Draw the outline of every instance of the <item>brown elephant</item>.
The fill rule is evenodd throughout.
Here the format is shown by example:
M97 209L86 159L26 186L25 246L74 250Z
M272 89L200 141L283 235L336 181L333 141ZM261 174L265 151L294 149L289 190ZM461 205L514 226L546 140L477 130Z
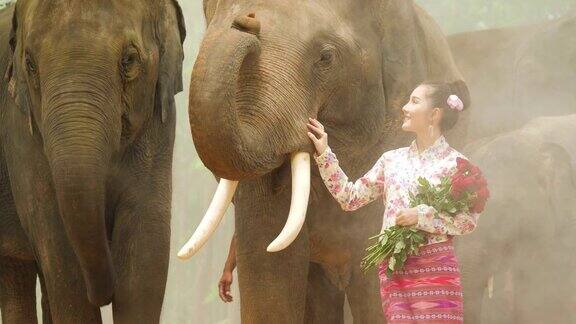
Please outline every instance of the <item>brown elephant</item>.
M573 323L573 307L576 302L573 291L576 280L573 270L576 265L573 249L576 242L576 168L576 114L563 116L543 117L533 119L520 129L470 143L464 149L467 155L480 166L488 180L491 193L491 197L479 222L477 230L464 240L458 241L456 247L460 259L465 298L466 323L481 323L483 313L489 323L543 323L552 320L557 323ZM488 283L490 298L484 298ZM488 304L490 312L481 311Z
M460 147L466 143L479 138L520 128L527 122L535 117L572 114L576 112L576 44L573 40L576 32L576 11L561 18L532 25L461 33L449 36L448 40L457 65L467 80L474 103L474 108L464 113L466 119L470 123L460 123L454 132L464 136L455 137L453 143Z
M0 13L0 70L7 73L0 89L1 115L0 259L0 304L4 323L36 323L35 282L39 274L43 292L44 323L101 323L99 306L113 302L114 320L118 323L158 323L161 311L169 259L172 157L175 127L174 95L182 89L182 66L185 29L181 10L176 1L55 1L21 0Z
M218 177L223 178L209 211L190 241L182 249L180 257L187 258L197 251L215 228L232 196L236 213L237 256L242 322L247 323L343 323L343 302L347 297L355 323L379 323L383 321L377 273L362 274L360 264L368 237L380 231L384 206L378 201L356 212L344 212L328 193L315 167L311 167L309 153L314 152L306 133L307 117L316 117L325 125L331 139L330 145L340 158L341 165L353 179L365 173L385 150L407 144L410 138L400 131L401 109L413 88L426 79L459 80L461 76L456 68L444 36L434 21L412 1L400 0L349 1L208 1L204 5L207 28L192 74L189 105L190 123L195 146L202 161Z

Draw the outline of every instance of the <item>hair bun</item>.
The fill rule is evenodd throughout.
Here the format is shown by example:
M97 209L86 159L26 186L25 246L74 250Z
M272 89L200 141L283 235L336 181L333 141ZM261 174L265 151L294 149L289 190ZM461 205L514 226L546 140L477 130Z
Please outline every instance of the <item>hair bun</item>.
M463 109L465 109L469 107L471 102L470 93L469 94L469 89L464 80L456 80L456 81L449 83L450 91L451 89L451 94L457 95L460 100L462 101L463 105Z

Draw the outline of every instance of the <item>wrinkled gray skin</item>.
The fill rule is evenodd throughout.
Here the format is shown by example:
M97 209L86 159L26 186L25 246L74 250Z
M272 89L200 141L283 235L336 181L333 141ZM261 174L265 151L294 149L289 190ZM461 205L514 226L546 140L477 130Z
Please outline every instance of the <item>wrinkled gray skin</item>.
M313 148L306 134L307 117L316 117L325 125L330 137L330 144L350 178L354 180L369 170L383 151L408 144L410 137L401 131L401 108L420 81L430 78L460 79L443 35L434 21L410 0L381 0L365 1L339 0L305 1L207 0L204 5L208 26L193 70L190 92L190 123L196 149L203 162L216 176L240 181L234 200L236 216L237 254L242 323L342 323L344 297L348 298L355 323L381 323L383 319L376 270L364 276L359 267L369 237L379 232L382 223L383 205L380 200L354 212L344 212L326 190L316 166L312 164L312 191L306 223L295 242L282 252L268 253L265 248L281 230L286 220L290 203L290 175L289 154L296 151L312 152ZM246 17L255 12L255 18Z
M461 263L465 302L465 318L467 323L480 323L483 296L489 276L494 276L494 297L498 308L491 308L490 321L501 323L545 323L552 319L557 323L569 323L573 318L573 306L576 302L573 291L576 280L573 270L576 265L576 259L573 255L576 229L576 156L576 115L555 117L541 117L531 121L519 130L474 142L465 147L464 153L481 168L489 181L491 195L476 230L464 239L457 242L457 250Z
M489 137L478 143L487 143L479 152L474 152L476 144L463 150L472 153L470 158L488 170L489 185L494 191L476 233L461 241L463 246L458 245L462 269L467 323L478 323L482 305L480 301L489 275L495 274L495 289L492 315L504 322L516 320L520 323L539 323L538 316L568 314L560 309L567 304L550 305L534 298L533 293L540 291L551 292L547 296L569 296L574 294L559 293L564 286L543 279L563 277L557 272L550 274L550 269L566 269L560 259L548 260L556 265L546 264L547 269L538 269L541 264L525 264L527 250L552 252L558 250L557 246L544 245L538 238L550 239L550 225L547 220L554 218L549 208L561 208L570 204L546 201L551 191L534 182L537 178L528 176L549 167L544 162L546 151L540 152L538 145L546 136L513 132L535 117L572 114L576 113L576 44L573 40L576 29L576 16L572 14L561 19L536 25L459 34L448 38L456 61L468 81L473 101L472 109L464 113L454 132L466 129L463 136L448 139L458 148L471 139L514 131L502 138ZM541 283L542 287L532 287L527 292L518 284L510 286L511 280L524 280L525 274L518 272L517 266L533 267L537 275L529 279ZM551 141L573 155L576 139L567 132L569 126L564 125L565 134L552 137ZM540 228L546 233L532 236L534 228ZM523 314L532 314L534 319L513 317ZM532 229L519 226L524 222L534 225ZM534 140L534 147L528 144L526 140ZM563 119L559 118L553 125L544 127L553 127ZM566 220L575 217L566 212ZM502 264L500 260L509 260L509 264ZM510 308L515 298L516 308ZM562 165L563 161L548 162ZM566 182L556 186L570 186ZM546 304L547 310L537 306ZM489 150L494 150L494 156L490 156Z
M0 297L3 323L36 323L35 286L36 273L40 276L43 292L44 323L97 323L101 321L98 306L113 302L115 323L158 323L163 299L169 258L172 155L175 125L174 96L182 88L181 71L185 31L180 9L175 1L55 1L22 0L0 13L0 71L6 71L6 81L1 83L0 94L1 104L0 211Z
M573 38L576 31L576 11L563 18L535 25L471 32L452 35L448 38L457 66L462 72L469 86L473 104L472 108L462 114L462 122L457 125L452 133L459 135L453 137L451 143L456 147L461 147L466 143L482 137L517 129L533 118L544 116L562 115L576 113L576 43Z

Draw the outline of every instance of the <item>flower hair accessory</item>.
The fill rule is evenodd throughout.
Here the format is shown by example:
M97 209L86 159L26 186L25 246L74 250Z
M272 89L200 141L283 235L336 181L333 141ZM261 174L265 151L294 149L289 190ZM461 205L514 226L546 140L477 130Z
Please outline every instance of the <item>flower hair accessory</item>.
M458 111L462 111L464 109L464 105L461 99L456 95L450 95L447 100L447 103L450 108Z

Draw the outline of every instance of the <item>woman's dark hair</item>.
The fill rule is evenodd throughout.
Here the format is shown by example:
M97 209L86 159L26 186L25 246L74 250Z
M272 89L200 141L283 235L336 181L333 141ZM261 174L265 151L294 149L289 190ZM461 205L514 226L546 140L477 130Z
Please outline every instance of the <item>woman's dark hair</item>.
M427 94L428 98L431 102L432 107L437 107L443 109L443 116L440 125L442 132L448 131L456 124L460 112L449 107L447 102L450 95L456 95L460 98L464 105L464 109L467 109L470 105L470 96L468 88L466 84L463 80L458 80L453 82L431 81L426 81L420 84L427 86L429 90Z

